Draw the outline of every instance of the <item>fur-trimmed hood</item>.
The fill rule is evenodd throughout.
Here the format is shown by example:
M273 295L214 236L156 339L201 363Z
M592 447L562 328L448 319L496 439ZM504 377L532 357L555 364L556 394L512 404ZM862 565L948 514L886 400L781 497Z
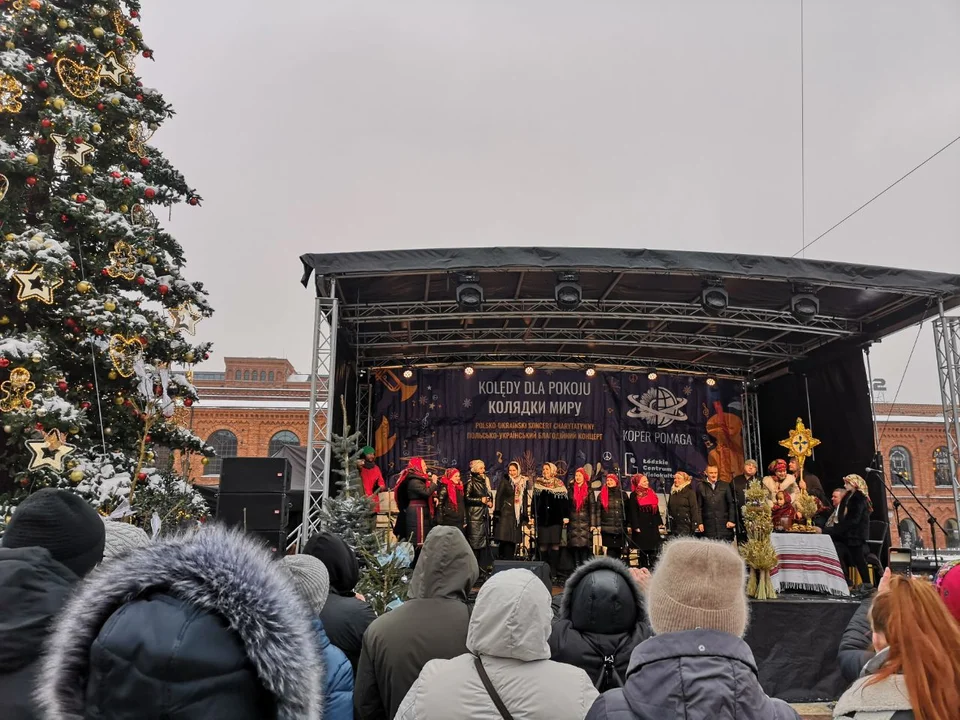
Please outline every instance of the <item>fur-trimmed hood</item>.
M866 717L875 717L882 713L891 713L912 710L904 676L895 674L883 679L879 682L872 682L869 677L860 678L841 696L834 709L834 717L860 717L859 712Z
M81 720L91 707L110 707L114 717L195 717L198 712L207 717L253 718L267 706L274 705L277 720L316 720L322 713L322 667L308 614L290 579L271 556L245 535L212 525L180 537L155 543L101 566L82 583L61 614L49 641L38 687L38 698L47 720Z
M601 555L581 565L567 580L561 600L558 618L570 621L575 628L581 631L611 633L628 632L640 621L645 618L644 603L642 591L630 574L628 569L621 561ZM636 609L635 613L623 612L623 605L631 600ZM610 621L618 621L624 627L610 628Z

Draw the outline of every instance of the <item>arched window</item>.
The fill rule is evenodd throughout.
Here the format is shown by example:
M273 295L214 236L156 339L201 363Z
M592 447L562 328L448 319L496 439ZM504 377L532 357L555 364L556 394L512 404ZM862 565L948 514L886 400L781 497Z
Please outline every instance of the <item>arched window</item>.
M274 371L270 371L269 374L269 381L274 383L275 375Z
M300 441L297 435L291 431L283 430L274 434L269 443L268 452L268 456L272 457L276 455L284 446L291 445L299 446Z
M919 527L911 520L907 518L902 520L899 524L898 531L901 546L916 549L923 548L923 540L921 536Z
M237 380L237 381L241 380L241 372L239 369L235 371L235 380Z
M243 379L247 382L250 378L250 374L249 370L245 370L243 374Z
M228 430L218 430L210 435L207 440L207 444L213 448L218 457L210 458L209 462L204 468L204 476L220 476L222 465L222 458L227 457L236 457L238 444L236 435L232 432Z
M944 524L947 536L947 547L953 549L960 548L960 525L956 518L948 518Z
M895 484L906 485L914 485L914 480L912 474L912 459L910 453L905 447L900 446L896 446L890 449L889 461L889 465L891 473L891 479Z
M934 466L935 482L937 486L951 486L949 450L946 447L942 446L935 449L933 453L933 462Z
M260 371L260 380L261 382L265 382L267 377L266 372L267 371Z

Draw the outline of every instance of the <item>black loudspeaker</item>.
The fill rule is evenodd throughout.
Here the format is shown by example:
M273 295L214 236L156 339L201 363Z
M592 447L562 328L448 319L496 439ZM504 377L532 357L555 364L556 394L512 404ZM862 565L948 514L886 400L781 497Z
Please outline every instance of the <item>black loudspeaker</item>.
M252 537L261 544L277 558L279 558L286 554L287 534L285 530L275 531L260 531L252 530L245 534Z
M509 569L523 569L528 570L541 579L547 589L552 593L553 589L549 566L546 562L536 561L523 561L497 560L494 562L492 574Z
M219 489L220 493L284 493L290 491L291 466L289 460L282 458L229 457L222 460Z
M219 493L216 518L227 525L250 531L284 531L287 525L290 501L285 493Z

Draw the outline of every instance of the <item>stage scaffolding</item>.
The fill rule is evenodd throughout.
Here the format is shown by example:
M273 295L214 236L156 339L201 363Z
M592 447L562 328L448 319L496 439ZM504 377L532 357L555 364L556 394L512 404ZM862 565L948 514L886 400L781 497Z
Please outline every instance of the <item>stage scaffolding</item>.
M957 471L960 466L960 385L960 317L945 317L942 301L939 306L939 318L934 320L933 324L946 439L949 458L949 464L955 507L956 517L960 518L960 494Z

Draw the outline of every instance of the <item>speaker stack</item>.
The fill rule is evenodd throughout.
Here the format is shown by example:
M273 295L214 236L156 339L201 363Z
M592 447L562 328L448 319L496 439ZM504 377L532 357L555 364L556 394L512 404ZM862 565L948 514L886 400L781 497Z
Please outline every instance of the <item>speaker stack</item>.
M282 556L285 551L291 501L289 497L291 470L290 461L284 458L247 458L233 457L223 459L217 503L217 520L229 526L239 528L262 541L276 556Z
M538 577L548 590L552 593L553 586L548 563L539 561L499 560L495 560L493 567L492 574L511 569L525 569L531 572Z

